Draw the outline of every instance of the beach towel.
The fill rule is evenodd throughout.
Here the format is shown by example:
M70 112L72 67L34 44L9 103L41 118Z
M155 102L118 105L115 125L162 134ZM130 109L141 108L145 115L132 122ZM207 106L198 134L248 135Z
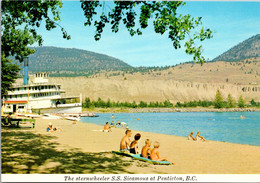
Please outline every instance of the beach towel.
M125 152L119 151L112 151L112 153L125 156L131 157L135 159L147 162L152 164L159 165L172 165L172 163L168 161L156 161L146 158L142 157L141 154L133 154Z

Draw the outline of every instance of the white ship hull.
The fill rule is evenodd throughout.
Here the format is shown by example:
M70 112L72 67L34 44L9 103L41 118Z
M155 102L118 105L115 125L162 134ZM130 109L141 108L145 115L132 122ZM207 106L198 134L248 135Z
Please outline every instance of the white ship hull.
M35 109L37 113L37 110L40 110L41 113L75 113L79 114L77 113L82 113L82 106L80 105L71 105L67 106L62 106L47 108L43 108Z

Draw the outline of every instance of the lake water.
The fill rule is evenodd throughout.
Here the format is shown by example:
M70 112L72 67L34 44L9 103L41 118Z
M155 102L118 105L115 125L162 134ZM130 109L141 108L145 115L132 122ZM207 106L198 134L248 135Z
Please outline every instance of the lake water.
M110 124L113 119L115 124L117 120L122 121L127 123L130 129L135 130L180 136L187 136L192 130L194 133L194 137L199 130L202 136L209 140L220 141L243 144L255 145L260 146L260 112L184 112L180 113L174 112L176 113L118 113L114 114L115 118L112 119L112 113L107 113L97 114L100 116L95 118L86 117L82 117L81 121L83 122L92 123L100 125L104 125L107 120ZM245 119L240 119L240 115L245 116ZM140 119L139 121L136 119Z

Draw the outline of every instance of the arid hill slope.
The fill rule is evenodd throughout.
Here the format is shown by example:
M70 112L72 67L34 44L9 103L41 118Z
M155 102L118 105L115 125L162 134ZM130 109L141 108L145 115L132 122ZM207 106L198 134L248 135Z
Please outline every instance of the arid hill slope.
M139 78L130 80L117 79L97 78L93 78L77 77L71 78L65 77L63 78L52 78L49 80L53 83L57 83L62 84L62 89L66 90L68 95L78 95L82 92L83 100L86 96L96 100L100 96L103 100L107 100L109 98L114 101L134 101L138 102L142 100L143 101L163 101L167 99L174 103L179 101L204 100L214 100L215 94L217 89L219 88L225 99L229 93L237 100L241 93L247 102L253 98L256 101L260 101L260 85L236 85L224 83L204 83L198 82L180 81L176 81L173 79L168 79L168 80L157 78L159 79L152 79L148 80Z
M122 74L114 77L112 73L103 73L92 76L91 78L102 78L119 79L135 80L140 79L151 80L149 79L157 80L157 79L181 81L197 82L206 83L218 83L239 84L237 85L244 84L260 84L260 58L255 59L246 59L245 61L231 62L220 62L222 61L214 62L208 62L203 65L191 63L186 63L173 67L168 68L170 69L159 71L153 71L141 73L140 72L131 74L120 73Z

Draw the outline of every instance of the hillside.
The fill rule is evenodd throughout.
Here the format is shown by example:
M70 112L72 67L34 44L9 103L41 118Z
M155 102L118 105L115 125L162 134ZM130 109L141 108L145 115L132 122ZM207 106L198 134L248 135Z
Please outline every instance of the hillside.
M118 59L106 55L79 49L71 48L46 47L36 47L36 53L29 56L30 64L30 72L34 72L47 71L52 75L66 76L89 75L93 74L101 70L116 70L129 69L133 67L124 62Z
M239 44L233 47L219 56L212 60L213 61L239 61L244 60L248 58L255 58L260 57L260 34L256 34L258 35L253 36Z
M240 85L245 84L260 84L260 59L248 59L244 61L230 62L224 62L220 61L216 62L207 62L201 66L200 64L190 63L186 63L171 67L160 70L161 69L152 69L148 71L144 72L133 72L135 73L127 72L103 72L92 76L89 78L105 78L113 80L144 80L165 80L186 81L191 82L214 83L223 83Z

